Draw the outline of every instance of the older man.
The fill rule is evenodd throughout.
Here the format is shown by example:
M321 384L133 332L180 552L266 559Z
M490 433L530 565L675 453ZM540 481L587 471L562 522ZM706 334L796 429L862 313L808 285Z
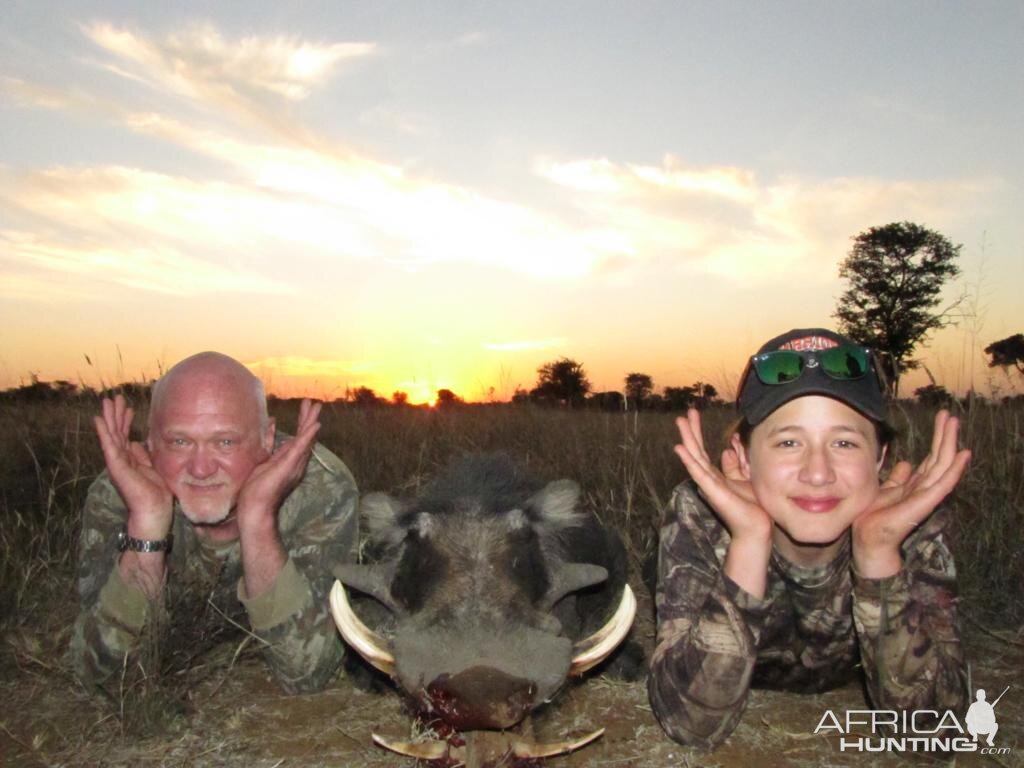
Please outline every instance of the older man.
M357 491L353 478L341 460L316 443L320 405L302 401L295 438L276 436L261 382L237 361L216 352L203 352L172 367L153 387L146 444L129 441L133 413L121 396L103 401L102 414L94 420L107 468L90 487L85 505L78 572L81 603L70 650L80 678L101 683L119 671L169 605L199 615L213 607L215 619L224 624L247 618L252 631L260 640L269 666L286 692L306 692L322 688L336 673L344 652L327 607L332 565L354 559L358 536Z

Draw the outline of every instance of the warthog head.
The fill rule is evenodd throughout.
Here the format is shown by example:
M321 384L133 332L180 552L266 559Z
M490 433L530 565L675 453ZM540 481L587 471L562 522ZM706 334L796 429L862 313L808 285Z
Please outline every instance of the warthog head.
M440 720L459 731L507 729L555 694L569 676L581 674L607 657L629 631L636 605L625 579L625 558L619 537L601 527L593 516L579 510L579 487L572 481L562 480L543 485L529 481L508 459L494 456L468 456L454 463L414 500L398 501L381 493L366 496L361 509L368 540L364 564L339 566L331 597L333 613L345 640L369 662L393 678L426 718ZM373 597L389 610L388 620L371 630L352 610L342 585Z

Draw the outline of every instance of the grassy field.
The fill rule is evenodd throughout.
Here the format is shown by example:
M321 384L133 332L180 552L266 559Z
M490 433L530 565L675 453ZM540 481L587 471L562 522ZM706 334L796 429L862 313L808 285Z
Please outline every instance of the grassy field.
M79 508L102 461L91 426L95 399L43 403L0 403L0 762L11 765L413 765L368 744L371 729L399 735L409 727L396 697L356 693L342 677L327 693L311 697L282 697L268 680L256 654L242 642L227 645L164 683L155 718L138 718L127 704L131 699L97 700L75 682L63 657L76 607L73 580ZM627 539L639 591L639 563L654 544L659 510L684 474L671 448L675 441L671 414L556 411L498 405L446 409L326 406L320 440L345 460L363 489L410 493L454 452L506 449L547 478L572 477L583 486L586 504ZM962 441L975 453L969 473L950 502L954 511L951 537L961 576L962 608L976 683L998 691L1018 678L1024 662L1024 551L1024 407L980 404L963 413ZM609 726L602 742L550 765L747 765L754 755L768 765L866 764L857 756L842 755L821 737L808 738L824 706L862 708L860 689L845 689L815 698L755 692L747 717L728 745L710 758L680 748L665 739L647 708L643 685L591 679L568 690L560 706L538 716L539 732ZM897 407L898 456L921 459L930 435L930 414L916 406ZM1011 691L1000 706L1000 744L1016 746L1017 759L1024 758L1024 695ZM705 415L711 444L719 444L733 415L728 408L712 409ZM294 424L297 405L282 401L271 408L283 430ZM648 616L637 628L643 642L650 643L653 629ZM1012 755L989 764L1016 765Z

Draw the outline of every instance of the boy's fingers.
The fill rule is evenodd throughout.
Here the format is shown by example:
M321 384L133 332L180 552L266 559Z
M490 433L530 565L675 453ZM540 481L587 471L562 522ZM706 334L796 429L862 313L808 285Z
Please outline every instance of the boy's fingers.
M734 449L727 448L722 451L721 460L722 472L727 478L734 479L743 479L741 475L738 455Z
M882 485L883 488L891 488L903 485L908 481L913 471L912 465L906 461L899 461L892 469L888 478Z
M942 409L936 413L934 421L933 431L930 451L924 462L926 473L931 470L938 461L941 452L946 430L946 427L949 420L949 414L947 410Z
M694 480L698 480L698 475L707 475L707 469L687 445L685 444L675 446L674 450L681 460L688 473Z

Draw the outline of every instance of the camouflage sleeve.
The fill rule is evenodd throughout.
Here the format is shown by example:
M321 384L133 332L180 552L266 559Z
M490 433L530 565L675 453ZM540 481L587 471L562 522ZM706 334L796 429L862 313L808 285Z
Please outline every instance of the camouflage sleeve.
M126 657L137 649L145 626L153 612L153 607L140 590L124 582L116 565L119 559L114 539L127 520L127 509L104 471L90 486L84 507L76 576L80 605L73 629L69 651L75 672L85 682L101 684L125 664Z
M317 443L303 480L287 499L280 512L283 541L289 560L268 592L252 600L243 599L244 587L239 583L239 597L248 611L253 632L265 642L265 658L283 689L290 693L305 693L323 689L338 671L343 655L343 646L329 610L328 596L333 580L331 569L339 562L355 562L358 534L358 492L353 478L343 462Z
M725 576L717 549L723 552L727 533L688 482L675 489L660 534L657 594L657 638L648 685L649 698L655 715L669 736L678 742L710 749L718 745L731 733L745 709L759 636L765 617L764 605Z
M904 543L904 567L899 573L886 579L874 580L854 576L854 618L870 697L874 707L901 710L922 709L964 711L969 700L964 653L959 634L954 561L944 538L946 510L940 508Z

